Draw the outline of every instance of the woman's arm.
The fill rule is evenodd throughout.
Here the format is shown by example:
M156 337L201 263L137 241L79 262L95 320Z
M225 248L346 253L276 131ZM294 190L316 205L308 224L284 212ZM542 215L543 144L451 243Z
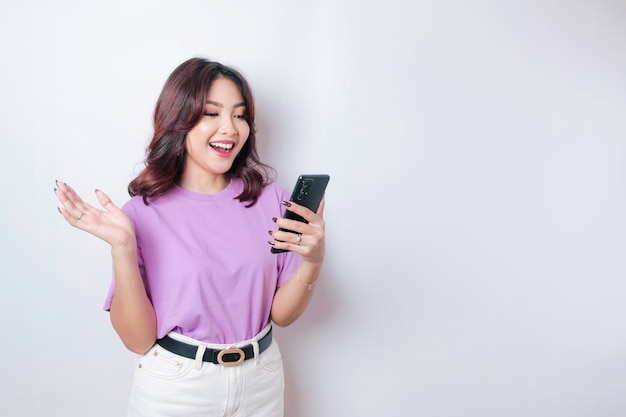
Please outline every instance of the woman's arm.
M62 205L58 210L70 225L93 235L110 244L114 267L115 290L110 309L110 316L114 328L127 348L135 353L144 353L152 347L156 339L156 321L154 309L147 295L139 270L137 256L136 238L133 223L123 211L114 205L105 193L96 190L96 195L104 210L99 210L84 202L71 187L58 180L55 192Z
M129 245L129 247L112 247L111 253L113 259L115 282L115 289L110 308L110 318L113 326L125 346L130 350L136 353L143 354L153 346L156 340L156 318L153 306L148 298L138 266L136 245Z
M303 261L289 280L276 291L272 305L270 319L279 326L288 326L298 319L306 308L313 294L314 285L318 278L323 262L325 254L325 223L323 219L323 213L325 202L323 198L318 210L315 214L311 210L292 202L284 202L287 209L305 218L309 224L283 218L274 220L279 227L293 231L294 233L277 230L270 231L274 240L269 243L279 249L286 249L298 253L303 256Z
M306 308L312 296L314 287L322 265L317 266L304 261L298 268L291 279L278 289L274 297L271 310L271 320L277 325L282 327L290 325L299 318Z

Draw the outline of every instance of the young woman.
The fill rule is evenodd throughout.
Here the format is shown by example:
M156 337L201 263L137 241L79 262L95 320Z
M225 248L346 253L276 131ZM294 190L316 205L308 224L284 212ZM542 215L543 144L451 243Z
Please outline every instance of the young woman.
M317 214L289 200L287 190L268 180L266 166L259 161L256 146L253 96L245 79L235 69L205 59L193 58L177 67L163 86L154 114L154 135L148 147L144 170L129 184L130 201L119 210L102 191L95 190L103 211L84 202L68 184L58 181L55 192L62 205L58 210L69 224L109 242L115 271L106 304L114 328L126 347L137 355L128 416L282 416L284 384L281 355L271 332L271 323L286 327L300 316L308 304L324 258L323 201ZM285 208L307 219L308 224L282 218ZM271 254L271 246L289 251ZM279 226L294 232L278 231Z

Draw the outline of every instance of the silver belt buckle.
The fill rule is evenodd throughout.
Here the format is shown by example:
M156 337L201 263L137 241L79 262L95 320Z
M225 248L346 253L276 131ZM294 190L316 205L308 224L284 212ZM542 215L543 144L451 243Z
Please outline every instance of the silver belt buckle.
M242 349L236 348L225 349L220 351L217 356L217 360L220 365L227 367L231 367L238 366L245 361L245 354ZM239 358L237 361L227 362L223 361L223 356L229 354L235 354L239 354Z

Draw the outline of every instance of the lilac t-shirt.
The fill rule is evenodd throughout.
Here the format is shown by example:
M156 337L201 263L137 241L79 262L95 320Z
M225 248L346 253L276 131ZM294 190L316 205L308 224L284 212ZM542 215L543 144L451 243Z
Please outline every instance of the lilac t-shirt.
M134 197L122 208L134 223L137 241L139 267L147 293L154 307L157 320L157 337L161 338L172 331L209 343L229 344L253 338L268 322L274 292L289 279L302 260L300 255L291 252L272 254L270 250L268 230L277 228L271 218L283 216L284 209L280 201L289 199L289 195L284 188L276 184L267 185L255 205L249 208L235 198L243 189L242 181L233 179L227 188L215 195L198 194L176 186L166 194L146 206L141 197ZM109 311L114 291L114 280L103 308Z

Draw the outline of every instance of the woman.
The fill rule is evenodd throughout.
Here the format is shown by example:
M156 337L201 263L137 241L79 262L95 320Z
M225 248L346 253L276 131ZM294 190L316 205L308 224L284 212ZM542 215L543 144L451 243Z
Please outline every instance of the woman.
M97 236L110 244L115 275L104 308L110 311L112 325L127 348L138 354L128 416L207 416L211 415L264 416L282 416L284 383L281 357L276 341L272 339L270 322L283 326L289 325L301 315L310 300L324 257L323 201L317 214L287 199L289 195L284 188L268 181L265 166L258 160L254 123L254 101L248 84L237 70L205 59L193 58L180 65L168 78L158 100L154 116L154 135L148 147L145 169L129 185L130 201L119 210L102 191L95 190L103 211L86 203L65 183L57 182L56 194L62 204L59 211L70 225ZM305 218L309 224L281 218L285 208ZM289 252L271 254L270 246Z

